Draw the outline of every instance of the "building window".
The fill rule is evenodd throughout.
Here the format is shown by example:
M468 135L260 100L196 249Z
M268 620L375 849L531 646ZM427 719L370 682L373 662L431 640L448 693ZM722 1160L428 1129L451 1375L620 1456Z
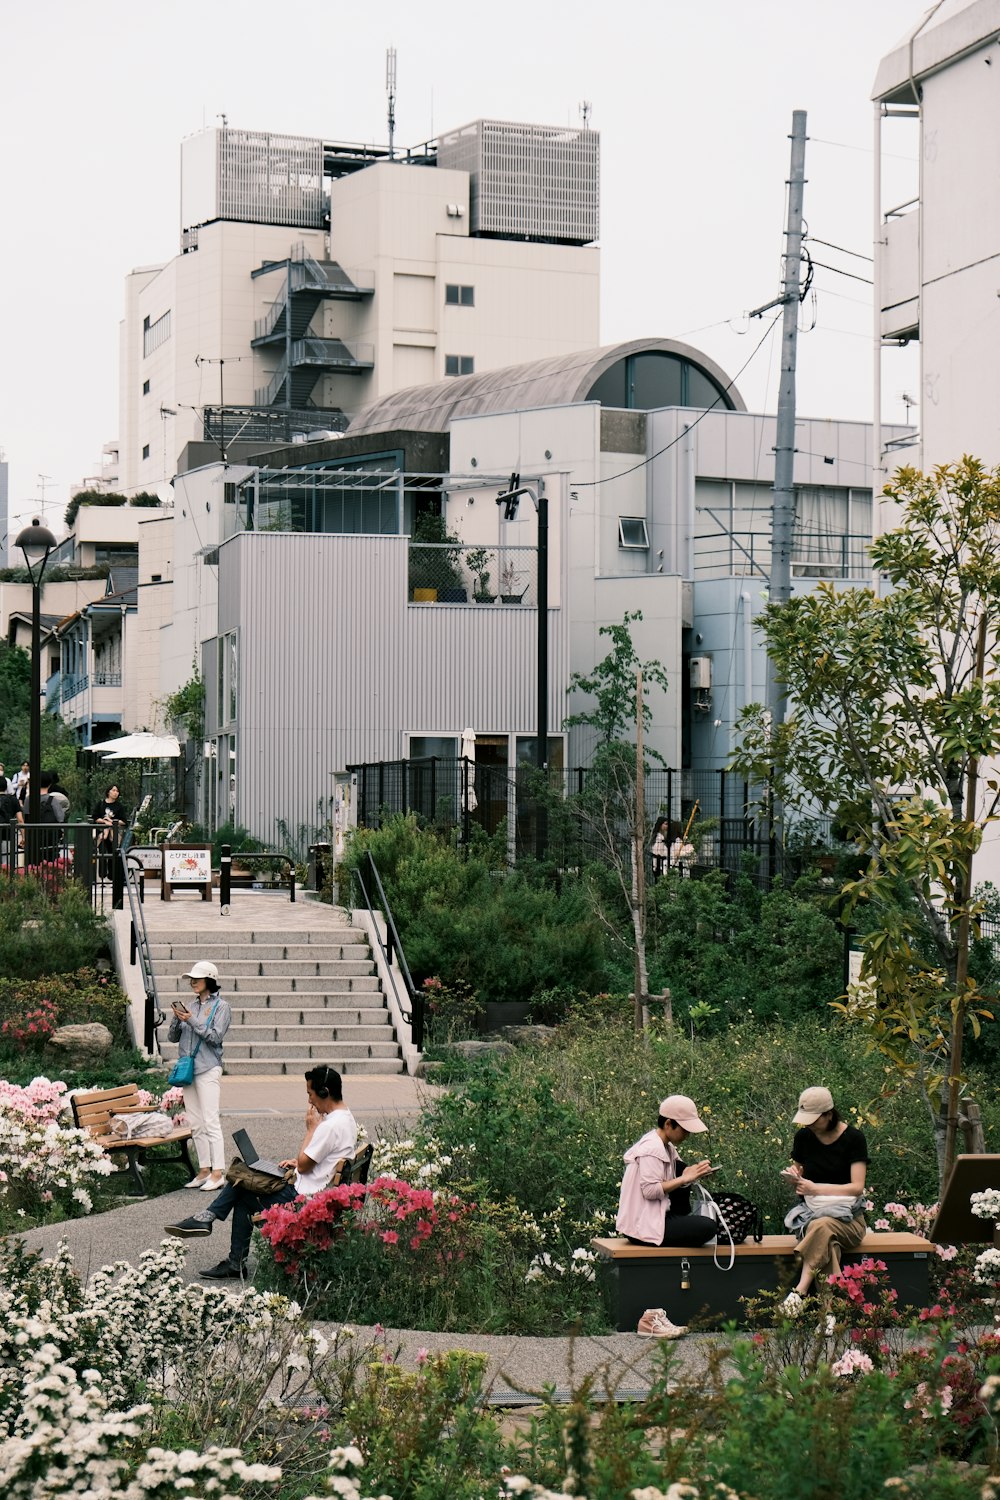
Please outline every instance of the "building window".
M645 517L620 516L618 524L619 528L619 549L638 550L648 550L649 544Z
M143 358L147 357L156 349L169 339L171 331L171 313L169 309L154 322L151 322L148 316L143 319Z
M149 395L150 391L150 382L148 379L143 382L142 391L143 396Z
M142 449L142 459L145 460L149 459L150 455L150 444L145 444Z
M474 296L474 287L470 285L446 284L446 305L461 306L466 306L470 307L475 305Z
M468 375L474 373L474 358L470 356L445 355L445 372L446 376Z

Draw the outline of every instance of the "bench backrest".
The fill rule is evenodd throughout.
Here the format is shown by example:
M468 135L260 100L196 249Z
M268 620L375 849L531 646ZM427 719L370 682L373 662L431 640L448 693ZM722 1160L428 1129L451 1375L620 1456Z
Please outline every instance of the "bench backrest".
M343 1179L352 1183L366 1184L367 1182L374 1148L372 1143L368 1143L362 1150L356 1154L351 1163L349 1176Z
M110 1120L112 1115L132 1112L140 1108L137 1084L132 1083L111 1089L95 1090L75 1094L72 1099L74 1120L78 1127L88 1129L95 1137L110 1134Z

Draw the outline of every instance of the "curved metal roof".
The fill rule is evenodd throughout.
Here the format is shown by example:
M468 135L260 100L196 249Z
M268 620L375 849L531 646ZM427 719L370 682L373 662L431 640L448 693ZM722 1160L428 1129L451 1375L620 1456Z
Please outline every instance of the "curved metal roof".
M447 431L452 420L460 416L568 405L583 401L599 377L620 360L632 354L656 352L674 355L691 363L723 388L736 411L746 411L745 403L728 376L716 363L689 345L674 340L646 338L515 365L468 376L450 377L438 383L407 388L387 395L360 411L347 430L349 435L391 430Z

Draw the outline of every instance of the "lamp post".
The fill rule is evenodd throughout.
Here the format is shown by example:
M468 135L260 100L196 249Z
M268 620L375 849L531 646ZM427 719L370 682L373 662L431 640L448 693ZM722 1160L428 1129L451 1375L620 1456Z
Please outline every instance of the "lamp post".
M503 508L503 520L516 519L519 498L527 494L536 508L538 537L537 566L537 715L536 761L540 777L544 777L547 769L548 749L548 502L544 477L534 486L520 484L520 475L515 472L511 476L508 488L497 496L496 503ZM547 851L548 823L543 788L537 813L535 835L535 854L537 859L543 860Z
M56 546L56 538L35 518L31 526L23 528L16 539L15 546L22 552L32 587L32 620L29 776L28 824L37 826L40 820L41 733L41 702L40 596L43 576L49 557Z

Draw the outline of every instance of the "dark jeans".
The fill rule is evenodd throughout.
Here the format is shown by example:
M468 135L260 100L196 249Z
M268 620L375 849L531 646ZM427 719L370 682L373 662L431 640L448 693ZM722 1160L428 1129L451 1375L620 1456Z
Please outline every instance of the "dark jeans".
M274 1193L264 1194L251 1193L244 1186L227 1183L209 1206L216 1220L225 1220L232 1212L233 1220L229 1258L234 1264L241 1265L247 1257L252 1236L254 1215L278 1204L291 1201L297 1196L295 1188L290 1184L285 1184Z

